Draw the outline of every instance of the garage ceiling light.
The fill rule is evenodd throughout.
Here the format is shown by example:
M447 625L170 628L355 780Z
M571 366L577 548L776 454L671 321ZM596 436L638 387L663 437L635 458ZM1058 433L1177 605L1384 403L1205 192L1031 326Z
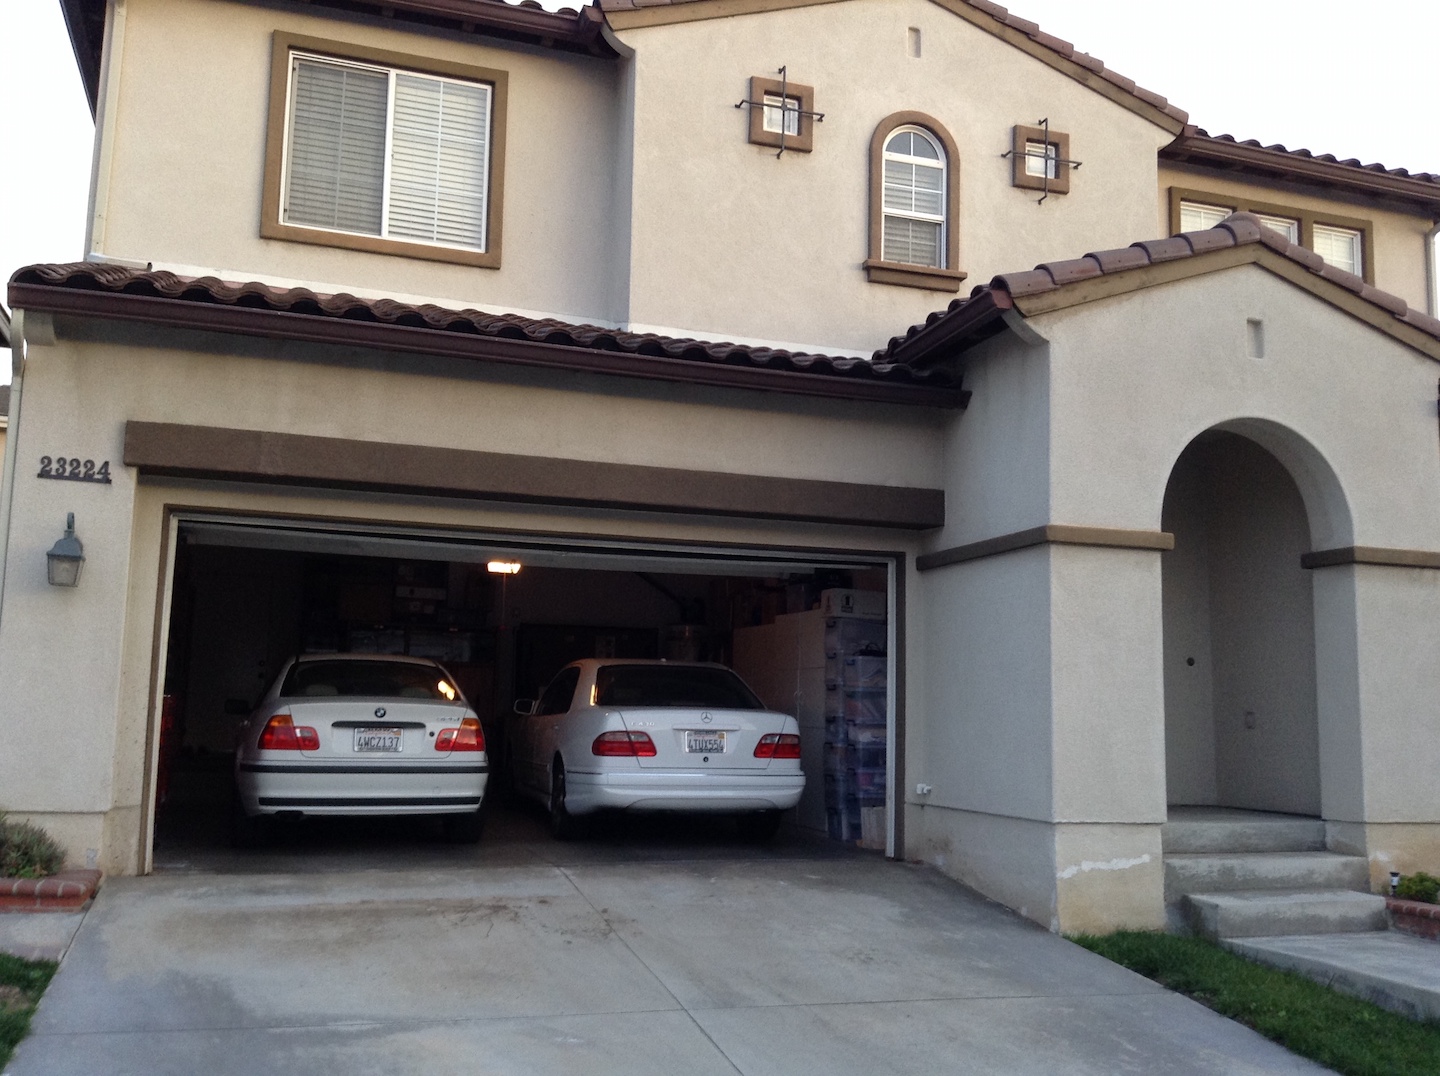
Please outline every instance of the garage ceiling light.
M521 569L521 563L514 561L493 560L488 562L487 568L490 573L506 575L514 575L519 573Z

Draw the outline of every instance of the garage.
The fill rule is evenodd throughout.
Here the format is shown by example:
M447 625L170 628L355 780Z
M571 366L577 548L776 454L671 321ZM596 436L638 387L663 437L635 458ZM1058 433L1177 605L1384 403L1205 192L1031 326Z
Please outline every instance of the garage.
M893 555L591 538L182 511L172 519L161 715L154 752L154 863L161 868L228 844L233 752L239 727L292 656L309 654L404 655L441 662L480 718L491 768L485 811L491 827L532 811L512 792L508 762L516 700L534 700L561 667L583 658L720 662L736 670L769 709L793 715L799 721L805 792L781 824L792 837L841 841L895 854L894 809L888 791L898 786L896 559ZM320 844L364 840L378 825L393 847L439 840L436 818L310 820L293 816L283 819L278 833L305 832L306 840L282 843L297 856ZM711 832L729 820L695 819Z

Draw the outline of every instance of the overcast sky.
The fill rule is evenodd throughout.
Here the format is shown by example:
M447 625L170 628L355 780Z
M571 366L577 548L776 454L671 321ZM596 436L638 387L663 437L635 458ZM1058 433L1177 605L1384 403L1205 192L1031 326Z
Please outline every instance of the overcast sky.
M1214 134L1223 133L1421 171L1440 171L1440 129L1435 120L1440 0L1210 0L1202 5L1160 0L1015 0L1012 9L1188 111L1192 121ZM93 129L57 0L0 0L0 114L8 137L0 177L0 281L26 263L81 259Z

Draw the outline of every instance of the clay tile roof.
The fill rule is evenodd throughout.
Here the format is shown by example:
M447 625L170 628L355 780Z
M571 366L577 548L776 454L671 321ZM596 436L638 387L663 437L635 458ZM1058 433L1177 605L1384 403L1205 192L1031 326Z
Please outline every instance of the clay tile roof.
M1332 154L1316 154L1307 149L1291 149L1279 144L1264 145L1256 139L1240 140L1229 134L1213 135L1198 127L1188 126L1177 138L1160 152L1161 158L1210 166L1272 179L1300 180L1310 184L1367 194L1440 215L1440 174L1410 171L1404 168L1390 168L1378 163L1363 164L1355 158L1341 160Z
M317 342L331 342L537 366L548 366L657 380L686 381L804 394L947 407L962 406L965 394L951 377L861 358L793 352L781 349L633 332L560 320L358 297L350 294L321 294L305 288L280 288L258 282L232 283L213 277L194 278L100 263L34 265L16 271L9 284L11 306Z
M1041 30L1037 24L1013 14L1006 8L989 0L956 0L975 11L988 17L997 24L1019 32L1037 44L1101 77L1134 96L1146 105L1160 111L1173 120L1182 124L1187 122L1188 114L1170 103L1162 96L1140 88L1131 80L1109 69L1099 60L1075 49L1071 43ZM699 2L703 0L595 0L602 11L627 11L642 7L654 7Z
M957 352L956 348L974 344L1000 331L999 313L1015 308L1018 301L1102 276L1119 275L1151 265L1203 256L1214 251L1247 246L1263 246L1440 342L1440 320L1408 307L1403 299L1367 284L1361 278L1328 265L1319 256L1266 227L1254 213L1242 212L1232 214L1214 228L1162 239L1135 243L1126 248L1090 253L1079 259L1041 264L1031 271L998 275L989 284L975 287L968 298L953 300L945 310L933 314L874 354L874 362L889 364L916 364L925 369Z

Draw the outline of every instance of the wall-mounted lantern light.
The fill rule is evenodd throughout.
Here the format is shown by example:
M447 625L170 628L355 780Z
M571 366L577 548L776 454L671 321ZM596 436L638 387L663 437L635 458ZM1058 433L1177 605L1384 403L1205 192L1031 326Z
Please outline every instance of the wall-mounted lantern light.
M74 513L68 513L65 533L51 548L47 553L47 570L48 582L52 585L66 587L77 587L84 559L82 542L75 536L75 520Z

